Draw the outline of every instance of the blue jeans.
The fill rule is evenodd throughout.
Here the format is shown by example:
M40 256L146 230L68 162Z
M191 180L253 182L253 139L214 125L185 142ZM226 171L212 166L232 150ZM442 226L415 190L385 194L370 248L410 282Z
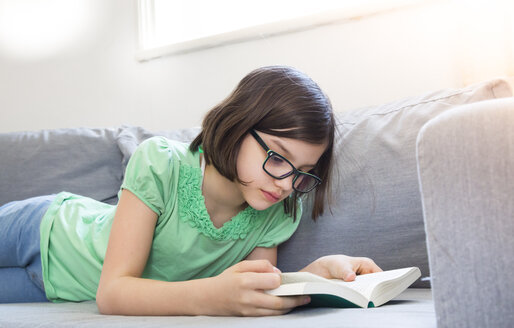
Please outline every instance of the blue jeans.
M11 202L0 207L0 303L37 302L48 302L44 290L40 252L40 222L56 195L30 198L22 201Z

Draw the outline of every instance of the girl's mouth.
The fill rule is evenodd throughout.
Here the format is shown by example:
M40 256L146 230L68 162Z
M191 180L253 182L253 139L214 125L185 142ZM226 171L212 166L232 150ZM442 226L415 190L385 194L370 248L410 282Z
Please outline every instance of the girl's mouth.
M265 191L261 189L261 191L265 198L269 201L274 203L278 201L281 198L275 194L270 193Z

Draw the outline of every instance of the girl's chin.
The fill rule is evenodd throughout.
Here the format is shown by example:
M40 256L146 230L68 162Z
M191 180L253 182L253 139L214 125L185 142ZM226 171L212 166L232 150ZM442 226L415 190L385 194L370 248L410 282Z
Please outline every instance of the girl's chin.
M248 202L249 205L256 210L257 210L261 211L266 209L270 207L272 204L264 202Z
M250 206L256 210L262 211L274 205L273 203L268 201L264 199L255 199L259 197L251 197L253 198L249 199L246 200L249 205Z

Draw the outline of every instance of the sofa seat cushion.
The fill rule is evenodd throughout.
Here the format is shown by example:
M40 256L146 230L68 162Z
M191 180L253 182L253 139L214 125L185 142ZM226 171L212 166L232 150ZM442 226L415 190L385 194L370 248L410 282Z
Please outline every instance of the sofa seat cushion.
M430 289L408 289L389 303L377 308L363 309L308 308L302 309L296 309L282 316L257 317L183 316L168 317L114 316L100 315L94 301L78 303L63 303L59 304L43 303L9 304L0 305L0 327L7 327L80 327L209 327L279 327L286 328L309 327L349 327L353 328L366 327L436 327L436 321Z

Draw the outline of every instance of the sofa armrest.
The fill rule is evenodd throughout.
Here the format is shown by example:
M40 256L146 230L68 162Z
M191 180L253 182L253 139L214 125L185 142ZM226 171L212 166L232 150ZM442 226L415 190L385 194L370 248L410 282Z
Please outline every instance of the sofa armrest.
M459 107L438 116L428 122L419 133L417 143L418 174L420 183L435 308L439 327L511 327L514 323L514 280L512 276L514 266L514 97L495 100L489 100Z

